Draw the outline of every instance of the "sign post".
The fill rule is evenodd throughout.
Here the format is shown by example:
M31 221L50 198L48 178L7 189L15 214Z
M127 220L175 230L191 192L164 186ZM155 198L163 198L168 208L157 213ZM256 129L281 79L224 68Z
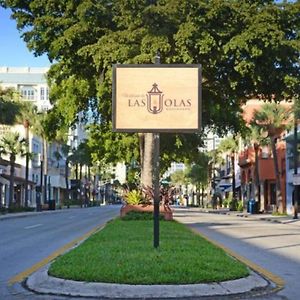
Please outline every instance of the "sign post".
M160 186L159 182L160 166L159 155L160 157L160 134L158 133L154 133L154 142L153 165L154 168L153 173L153 179L154 193L154 197L153 226L153 244L154 248L158 248L159 246L159 215L160 193ZM156 90L155 92L154 90L156 98L158 96L159 109L161 112L162 108L161 102L162 98L161 91ZM155 58L155 64L159 65L160 63L160 56L158 52Z
M153 217L154 235L153 244L156 249L159 245L159 216L160 194L159 174L160 174L159 160L160 152L160 132L187 133L199 132L201 125L201 65L161 65L159 54L155 59L155 64L150 65L113 65L113 131L118 132L128 132L153 133L154 141L154 148L152 161L153 165L154 210Z

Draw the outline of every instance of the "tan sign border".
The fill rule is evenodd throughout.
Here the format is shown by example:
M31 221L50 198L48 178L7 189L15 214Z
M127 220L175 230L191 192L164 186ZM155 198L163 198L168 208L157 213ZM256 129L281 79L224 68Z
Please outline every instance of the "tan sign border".
M201 87L202 79L202 68L200 64L140 64L114 64L113 67L113 74L112 97L112 128L114 132L151 132L155 133L164 132L177 132L188 133L199 132L201 128L201 117L202 105L201 96L202 86ZM146 68L144 69L151 68L194 68L198 69L198 127L190 129L176 128L169 128L171 129L161 128L116 128L117 110L116 88L117 86L117 68Z

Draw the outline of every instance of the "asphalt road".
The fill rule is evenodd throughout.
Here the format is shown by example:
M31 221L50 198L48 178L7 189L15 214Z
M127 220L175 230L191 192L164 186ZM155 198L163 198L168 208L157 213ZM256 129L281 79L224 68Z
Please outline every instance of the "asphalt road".
M263 221L251 216L247 218L234 215L228 215L208 213L201 213L196 209L178 209L175 214L177 220L190 226L206 236L210 239L217 242L261 267L277 276L281 277L285 281L285 285L283 289L274 295L259 297L255 299L286 299L295 300L300 299L300 290L299 286L300 278L300 220L292 220L284 224L275 222Z
M63 210L21 218L0 220L0 300L69 300L74 298L59 296L35 294L23 288L19 282L9 286L8 282L18 274L29 269L36 263L41 261L62 247L84 235L95 227L99 226L115 216L119 213L120 206L105 206L101 207ZM283 289L275 294L239 297L229 297L221 299L275 299L287 299L294 300L299 299L300 265L300 220L290 222L283 224L259 220L253 217L243 218L233 215L221 215L209 213L202 213L196 208L175 210L175 218L200 232L208 237L263 268L284 279L285 285Z
M0 300L29 299L64 299L46 296L37 296L23 289L19 283L11 285L8 282L21 272L29 269L34 265L41 261L67 244L77 239L93 229L100 226L119 214L120 206L112 206L68 209L44 213L37 213L24 217L18 218L0 219Z

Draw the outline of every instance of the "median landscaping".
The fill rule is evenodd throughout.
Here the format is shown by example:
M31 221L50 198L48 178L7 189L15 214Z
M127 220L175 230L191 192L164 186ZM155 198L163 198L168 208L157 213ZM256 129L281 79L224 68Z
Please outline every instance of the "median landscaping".
M175 221L160 221L160 245L158 249L153 248L153 222L143 215L142 220L135 214L132 219L128 216L125 220L118 218L110 222L100 231L94 234L84 242L67 253L57 258L50 266L49 274L56 277L81 281L132 284L185 284L217 282L245 277L250 273L247 267L198 235L194 233L185 226Z

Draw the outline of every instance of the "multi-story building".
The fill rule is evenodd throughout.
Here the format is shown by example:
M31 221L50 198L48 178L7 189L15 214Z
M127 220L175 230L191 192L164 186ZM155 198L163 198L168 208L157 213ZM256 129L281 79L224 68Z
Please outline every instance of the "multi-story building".
M46 203L50 200L55 200L56 204L60 204L64 196L64 191L66 187L65 176L65 168L66 158L61 150L61 145L55 142L49 143L45 142L42 138L36 135L33 131L29 130L28 140L29 142L29 150L33 155L33 159L29 160L28 195L29 206L36 206L36 201L39 200L41 204ZM22 68L0 67L0 84L2 88L12 87L19 92L23 100L32 102L37 108L39 112L46 111L52 107L49 98L49 89L47 83L46 74L49 68ZM25 158L17 157L15 166L16 168L14 194L14 198L17 203L24 204L25 194ZM8 157L2 157L0 163L0 197L1 205L7 205L9 188L9 182L8 180L10 172ZM73 142L72 147L76 148L84 137L83 127L78 125L74 130L70 131L69 139ZM26 130L23 125L7 126L1 124L0 133L0 139L6 131L11 131L18 132L22 138L26 138ZM43 157L43 153L47 153L47 157ZM42 151L46 145L47 151Z
M285 139L286 143L286 208L288 214L293 214L294 211L293 208L294 203L293 202L295 198L295 189L298 188L298 201L299 203L300 193L299 181L300 171L300 127L298 124L297 133L297 151L298 155L297 160L297 166L296 168L294 153L294 148L295 138L294 133L290 132L287 135Z
M276 204L276 181L273 155L270 146L262 146L258 145L255 150L254 145L247 145L239 154L239 165L241 169L242 193L244 200L255 199L258 203L259 210L263 212L274 211ZM285 131L277 137L276 149L278 161L283 208L285 209L287 203L291 201L286 193L287 172L286 163L286 150ZM243 108L245 123L249 123L253 116L255 110L259 110L263 102L254 99L249 101ZM288 107L292 104L289 103L282 103ZM256 182L257 175L258 173L259 182ZM257 162L256 159L256 150L257 152Z

